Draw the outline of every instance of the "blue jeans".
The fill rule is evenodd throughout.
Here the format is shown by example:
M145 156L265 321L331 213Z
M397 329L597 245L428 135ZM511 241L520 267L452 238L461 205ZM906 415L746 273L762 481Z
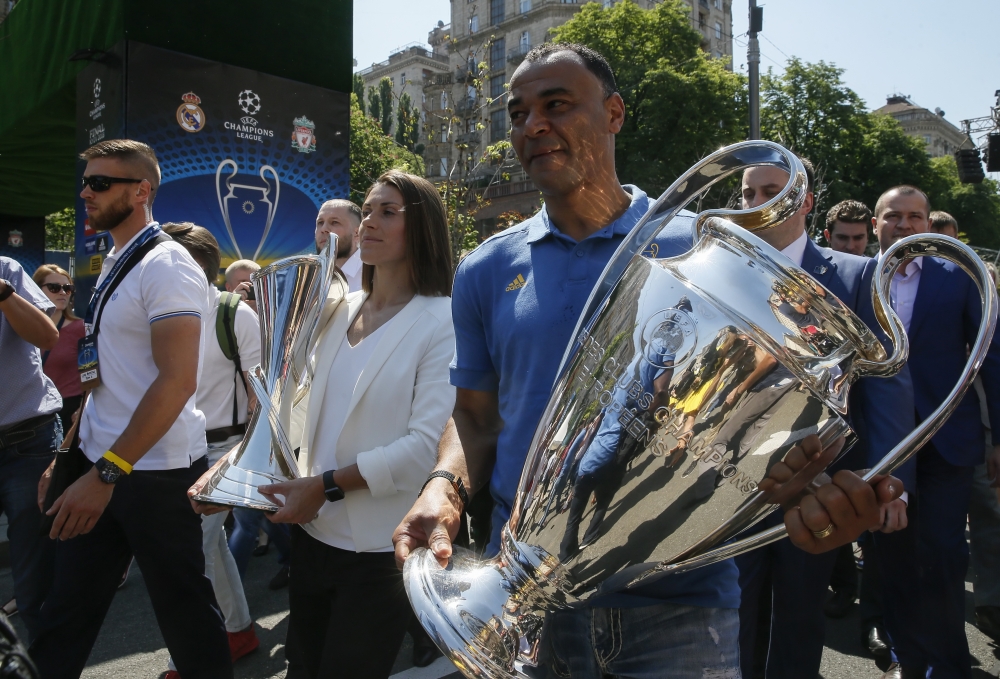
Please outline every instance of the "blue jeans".
M239 507L233 509L234 523L234 529L228 540L229 549L236 563L241 579L245 581L245 575L251 555L257 544L258 532L262 526L270 540L278 550L281 564L287 563L290 552L290 538L287 525L281 524L274 524L267 520L264 511Z
M548 677L571 677L575 679L601 679L606 676L634 679L740 679L739 652L739 618L737 609L706 608L665 603L660 605L634 608L596 608L560 611L550 614L545 629L548 659L544 658Z
M54 564L55 542L40 533L41 514L37 504L37 493L39 478L51 462L63 438L62 426L57 416L52 421L31 431L23 431L0 434L0 510L7 515L14 593L20 613L28 630L29 642L37 633L39 610L52 582Z

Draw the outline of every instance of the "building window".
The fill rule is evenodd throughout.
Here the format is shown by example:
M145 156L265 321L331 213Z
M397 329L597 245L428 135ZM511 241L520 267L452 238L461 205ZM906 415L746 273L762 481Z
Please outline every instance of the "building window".
M495 98L502 96L504 94L505 76L502 74L490 77L490 97Z
M713 4L715 8L720 10L723 9L722 0L713 0Z
M406 74L407 73L403 72L400 75L400 85L401 87L405 86L406 80Z
M479 28L479 24L478 15L473 15L470 19L470 33L474 33L478 32Z
M491 113L491 144L506 139L507 135L507 129L508 117L506 111L500 110Z
M923 135L923 139L926 145L930 146L931 144L931 136L929 135Z
M505 56L505 37L499 37L494 40L490 47L489 61L490 71L503 69Z
M532 6L532 0L519 0L519 5L520 13L525 13L531 10Z
M440 172L440 176L447 176L448 172L448 158L443 156L440 160L440 166L439 164Z
M722 39L723 33L722 23L716 21L715 26L715 35L716 39Z
M520 54L526 54L530 49L530 36L529 31L522 31L519 42Z
M448 96L446 91L442 91L441 96L441 104L440 108L445 110L448 106Z
M577 0L560 0L561 2L561 4L577 4Z
M603 7L606 9L611 8L613 4L613 0L603 0Z
M505 4L506 0L490 0L490 25L495 26L503 22L505 18Z
M476 100L476 88L472 84L467 86L466 96L468 100Z

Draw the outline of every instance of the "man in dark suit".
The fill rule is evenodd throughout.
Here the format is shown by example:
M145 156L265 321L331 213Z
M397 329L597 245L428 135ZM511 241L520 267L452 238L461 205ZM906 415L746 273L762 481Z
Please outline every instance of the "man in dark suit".
M741 600L740 615L740 652L743 677L752 678L754 666L765 665L766 679L816 677L819 671L825 632L824 605L837 552L811 556L781 541L736 558L740 573ZM811 164L804 160L809 183L807 197L802 209L779 226L757 234L837 296L886 341L875 320L871 302L871 282L877 261L818 247L805 233L805 219L813 207ZM872 466L912 430L914 424L909 379L905 371L890 379L867 378L854 386L850 396L849 415L855 430L865 435L833 468L859 469ZM773 198L785 185L789 175L778 168L763 166L746 170L742 184L743 209L753 208ZM883 530L892 531L906 526L905 504L897 499L884 510ZM760 608L772 603L769 630L767 613ZM765 519L766 525L776 525L775 519Z
M985 442L978 395L971 388L950 418L911 463L897 473L907 479L909 528L892 535L875 535L883 579L885 621L897 661L884 676L888 679L915 677L971 677L971 663L965 629L965 579L969 558L965 527L975 467L984 461ZM937 258L917 258L901 266L892 283L893 306L905 326L910 342L909 366L912 379L917 421L921 421L940 405L958 380L978 331L982 305L976 285L957 265ZM928 231L930 205L925 193L911 186L901 186L889 190L878 200L873 221L882 254L899 238ZM1000 350L996 336L980 372L991 423L1000 418Z

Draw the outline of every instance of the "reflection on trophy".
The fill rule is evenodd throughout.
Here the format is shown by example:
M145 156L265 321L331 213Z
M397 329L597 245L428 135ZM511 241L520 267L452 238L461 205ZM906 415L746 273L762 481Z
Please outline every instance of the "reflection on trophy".
M237 220L240 233L262 233L251 260L258 260L271 227L277 208L280 195L280 181L275 169L268 165L263 165L258 173L265 186L254 186L232 182L238 172L238 164L228 157L218 165L216 175L216 188L219 205L227 232L235 250L237 260L244 258L234 231L233 220ZM231 172L225 180L226 196L222 194L223 189L220 179L225 167L231 167ZM274 200L270 200L271 184L265 176L266 171L272 175L274 184Z
M257 404L241 444L215 472L203 492L193 499L202 502L274 511L279 507L257 491L257 486L290 480L298 476L296 458L288 437L292 409L298 393L308 388L305 370L324 304L334 285L341 286L340 294L346 293L346 287L335 271L333 260L337 245L335 233L322 254L294 256L277 261L253 274L251 280L256 295L262 345L261 364L249 370L249 382L257 398Z
M661 196L618 248L583 312L530 447L498 557L484 562L459 550L443 570L428 550L416 550L404 565L406 590L420 621L444 653L469 677L514 677L522 665L535 665L546 612L584 605L591 597L620 591L735 556L784 537L784 526L756 534L747 530L776 508L758 485L799 441L815 433L825 448L842 435L851 444L855 438L846 418L849 386L860 378L894 376L909 354L906 334L888 302L891 278L905 259L924 256L944 257L958 264L980 285L983 321L961 380L942 405L865 476L890 473L926 443L961 400L983 360L996 323L996 291L984 264L966 245L944 236L914 236L899 241L885 254L872 285L875 314L892 345L891 355L868 327L832 293L753 233L784 222L801 207L806 195L806 174L798 157L774 143L754 141L723 148L685 173ZM659 259L642 256L659 232L685 206L723 178L754 165L773 165L790 174L781 194L754 210L703 212L692 221L694 248L679 257ZM807 487L816 477L802 478L805 470L788 484Z

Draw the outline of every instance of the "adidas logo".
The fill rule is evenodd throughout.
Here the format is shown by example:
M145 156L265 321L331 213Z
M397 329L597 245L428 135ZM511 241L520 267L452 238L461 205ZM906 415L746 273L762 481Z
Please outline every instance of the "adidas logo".
M507 286L506 291L508 292L520 289L526 285L526 281L522 275L518 274L516 278Z

